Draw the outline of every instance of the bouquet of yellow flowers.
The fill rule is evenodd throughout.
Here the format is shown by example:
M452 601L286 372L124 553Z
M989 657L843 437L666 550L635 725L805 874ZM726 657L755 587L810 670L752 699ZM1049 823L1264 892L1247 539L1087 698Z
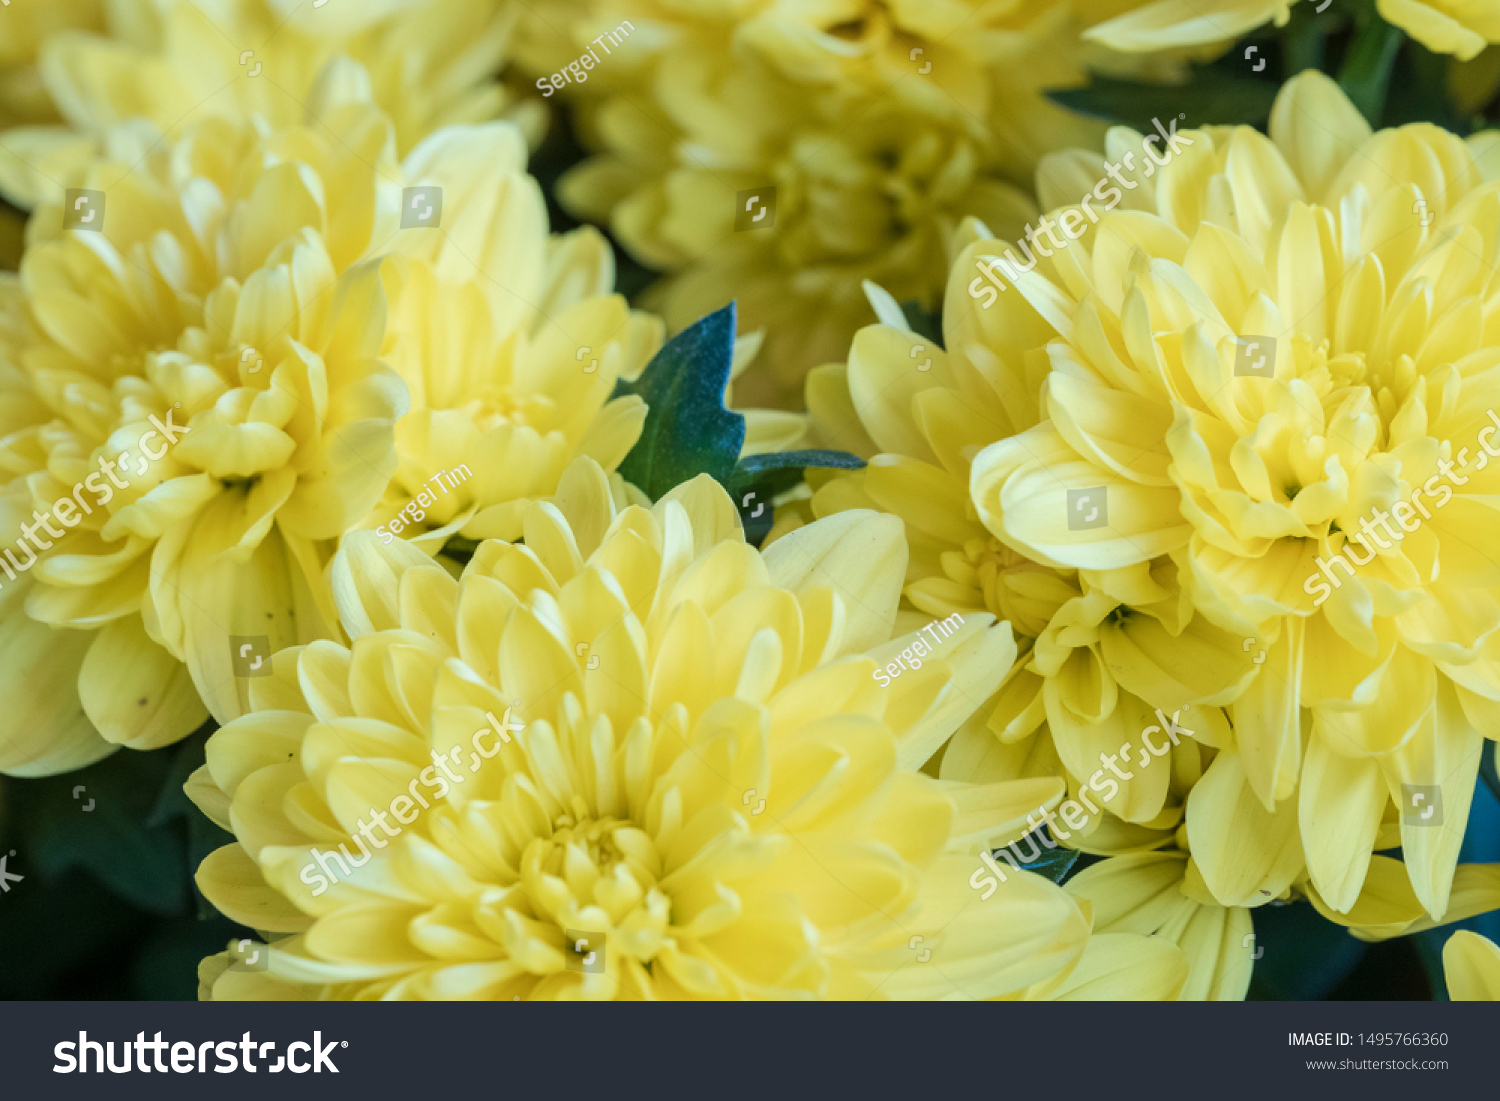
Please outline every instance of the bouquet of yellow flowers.
M0 646L0 885L34 901L0 909L0 954L80 905L129 978L70 979L65 961L0 978L0 996L362 1000L705 999L1193 1000L1500 995L1500 335L1500 10L1457 0L1087 0L789 3L772 0L387 0L361 5L269 0L7 0L0 12Z

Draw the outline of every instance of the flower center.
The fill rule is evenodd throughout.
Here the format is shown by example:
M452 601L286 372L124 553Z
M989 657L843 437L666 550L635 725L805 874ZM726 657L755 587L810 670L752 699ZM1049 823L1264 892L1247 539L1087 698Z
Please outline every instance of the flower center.
M565 811L553 819L551 836L533 836L521 859L521 880L536 918L553 922L563 930L610 934L611 950L628 954L648 962L663 943L671 917L671 902L656 885L662 869L650 837L633 822L608 816L594 818L576 795L571 813Z
M1363 390L1368 402L1368 411L1378 414L1381 431L1375 446L1384 448L1387 428L1412 397L1422 377L1409 355L1400 355L1394 361L1374 362L1363 351L1346 351L1329 355L1329 342L1325 341L1310 357L1309 368L1302 377L1318 394L1324 408L1325 421L1332 423L1340 408L1348 402L1351 391Z
M1070 587L1049 567L1032 562L994 537L975 537L965 543L962 550L945 552L941 559L949 579L977 588L981 593L985 609L1001 619L1009 620L1019 634L1035 637L1041 633L1058 607L1075 594Z
M616 840L616 831L622 828L634 828L632 823L608 817L597 819L583 817L577 822L572 814L562 814L554 820L554 831L542 862L542 868L550 874L563 875L566 871L564 864L570 848L584 855L601 874L610 874L615 865L627 858Z
M555 404L548 396L535 393L518 393L510 387L488 387L465 402L460 408L480 430L487 430L503 425L527 425L545 432L554 418Z

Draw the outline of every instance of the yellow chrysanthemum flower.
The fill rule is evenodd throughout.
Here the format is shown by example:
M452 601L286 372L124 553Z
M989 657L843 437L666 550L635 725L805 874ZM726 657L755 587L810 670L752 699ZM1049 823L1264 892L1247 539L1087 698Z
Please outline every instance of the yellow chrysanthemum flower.
M337 634L337 618L322 575L339 537L403 491L402 472L448 457L441 441L396 451L391 424L408 403L401 377L378 359L385 352L420 392L419 414L404 439L425 442L423 428L457 410L470 435L445 419L438 434L471 443L486 507L525 493L547 495L574 452L617 462L639 425L638 402L607 404L609 381L591 387L563 377L559 357L584 372L572 349L593 342L609 374L650 354L660 328L601 292L613 274L607 250L591 229L550 243L540 193L525 171L525 142L510 124L444 128L398 163L390 121L356 93L363 78L348 61L331 63L307 126L278 130L206 119L170 146L143 122L111 129L108 155L77 176L87 209L65 210L60 195L37 208L20 277L0 282L0 353L9 401L3 451L8 468L4 623L18 651L8 674L28 687L0 734L0 769L25 775L75 768L121 744L145 749L184 736L209 712L223 722L242 711L248 678L274 648ZM441 230L402 227L404 186L441 189L448 202ZM65 537L16 542L35 509L45 514L75 489ZM505 479L494 472L528 447L565 450L563 461ZM143 456L131 445L171 408L176 442L166 456L154 439ZM425 325L449 305L462 333ZM458 392L486 369L490 388ZM131 466L102 479L129 449ZM506 439L504 421L524 423Z
M1255 677L1229 707L1234 735L1195 787L1185 823L1194 858L1212 895L1233 904L1258 874L1270 890L1306 871L1329 908L1344 913L1358 897L1389 804L1400 809L1399 837L1416 896L1434 918L1444 914L1485 736L1500 736L1499 573L1485 548L1499 533L1488 495L1500 466L1484 474L1500 402L1487 299L1500 196L1463 140L1425 124L1374 134L1328 78L1310 72L1289 83L1276 102L1269 138L1248 129L1193 131L1153 182L1150 210L1063 213L1072 242L1016 277L989 332L997 362L1045 359L1039 424L989 445L974 460L970 494L988 531L1030 559L1057 567L1137 575L1171 568L1198 618L1212 625L1189 676L1240 661L1239 644L1256 653ZM1108 170L1102 158L1069 155L1042 169L1052 191L1084 195ZM1077 522L1085 498L1097 523ZM1073 699L1088 703L1088 685L1076 684Z
M1054 568L1030 560L985 530L968 498L972 458L996 439L1013 436L1038 422L1045 361L1038 353L1002 357L990 316L974 306L968 291L969 268L955 268L944 314L946 350L908 330L892 298L871 287L872 305L885 322L857 334L846 365L817 368L808 379L808 399L818 444L852 450L870 460L865 470L825 478L806 507L811 515L826 516L855 508L879 509L902 518L910 551L901 624L908 630L947 616L993 615L1012 624L1020 652L1000 691L947 744L937 772L944 779L973 782L1065 776L1071 789L1067 817L1051 826L1062 843L1095 854L1129 854L1187 842L1182 824L1189 794L1218 749L1233 744L1222 705L1254 674L1253 656L1239 653L1234 639L1186 606L1170 560L1135 570L1105 571ZM1249 969L1226 966L1229 940L1212 939L1202 955L1191 953L1186 997L1242 997ZM1284 872L1270 881L1256 874L1258 861L1244 861L1240 903L1282 896L1292 881ZM1192 914L1199 904L1173 884L1157 885L1146 875L1150 895L1166 891ZM963 255L994 249L981 227L970 222L963 236L978 238ZM1017 342L1026 338L1028 321L1013 314L1000 320ZM1249 932L1249 915L1235 909L1234 926ZM1231 912L1198 891L1223 922ZM1166 867L1183 881L1185 856ZM793 526L779 515L775 537ZM1102 930L1151 934L1156 928Z
M1144 0L1135 0L1130 10L1089 28L1085 37L1123 52L1144 52L1227 43L1268 22L1285 26L1295 0ZM1433 52L1457 55L1462 60L1471 60L1490 43L1500 43L1500 6L1489 0L1377 0L1376 6L1382 18L1400 28Z
M0 130L19 125L0 136L0 194L29 209L52 181L67 175L94 154L112 123L144 117L170 137L207 116L241 122L257 116L279 128L301 123L314 96L330 97L312 86L333 57L360 61L364 69L336 68L339 79L365 83L394 123L398 146L404 154L438 127L497 118L509 98L494 78L504 58L513 20L511 7L488 0L392 0L382 3L311 6L298 0L227 0L208 9L189 0L137 0L107 4L52 0L14 0L4 13L0 68ZM515 117L539 134L541 113L533 104ZM45 125L59 115L66 125Z
M333 630L331 599L320 595L322 571L340 536L373 508L396 465L392 424L406 405L405 387L380 360L386 306L377 265L361 258L396 235L399 186L389 125L372 107L325 105L318 126L266 134L210 119L170 148L146 124L118 128L109 136L113 153L76 178L83 202L77 210L51 195L33 214L20 274L0 281L0 350L10 391L4 437L2 629L15 701L0 727L0 767L17 775L62 771L98 758L120 744L148 748L184 736L211 711L226 719L240 709L229 636L306 642Z
M854 512L802 528L763 554L744 543L733 501L706 476L678 488L650 509L621 505L597 463L577 460L551 503L530 504L523 517L524 545L485 541L457 580L416 550L359 532L347 537L332 572L349 648L325 641L276 654L272 676L253 682L254 711L215 733L189 794L239 839L204 862L197 882L227 915L279 937L261 974L206 960L201 974L213 997L620 998L992 997L1020 991L1058 975L1077 960L1089 932L1085 908L1044 878L1018 871L983 900L970 883L979 846L1020 836L1027 809L1056 802L1059 781L950 785L914 771L989 692L1014 653L1009 630L972 617L886 687L873 674L913 638L890 641L906 551L896 521Z
M1065 885L1069 893L1092 904L1096 935L1135 934L1177 945L1183 953L1181 1000L1242 1000L1248 990L1256 951L1250 910L1242 906L1223 907L1204 892L1185 853L1173 851L1151 851L1112 857L1083 870Z
M503 170L472 179L475 189L444 196L444 206L463 221L431 239L441 244L440 258L395 257L384 266L386 285L392 303L387 359L410 389L412 409L397 425L398 469L378 509L360 525L375 529L384 543L399 535L436 555L451 537L520 539L520 517L529 501L550 496L572 459L587 454L612 473L638 438L647 410L638 397L611 398L617 379L636 377L662 343L660 319L628 309L622 297L613 295L614 257L602 236L589 227L558 238L548 237L545 203L537 182L525 173L526 147L514 140ZM450 142L429 141L426 162L406 164L407 175L422 178L465 156L465 131L454 128ZM470 241L487 241L479 261L487 275L476 276Z
M436 554L451 539L520 538L522 513L529 501L550 496L572 458L588 454L612 473L638 438L647 410L638 397L610 398L619 376L637 373L661 343L660 321L628 310L622 298L597 294L613 282L608 245L592 231L581 231L580 254L569 258L569 268L601 273L605 286L583 288L575 303L527 302L527 312L509 330L496 333L483 289L475 282L445 284L421 261L387 264L388 282L392 287L394 344L388 358L411 389L413 408L396 426L400 465L378 509L360 526L374 528L384 543L399 535ZM545 214L539 210L536 224L545 230ZM533 275L537 287L543 286L542 270Z
M758 372L745 396L761 404L796 404L807 368L842 356L853 331L869 319L859 283L874 279L902 301L937 307L951 258L947 243L964 213L1009 233L1035 213L1022 190L1038 157L1049 150L1094 139L1096 126L1046 101L1044 90L1084 84L1086 66L1171 72L1173 58L1127 58L1081 40L1078 31L1118 11L1117 2L986 5L975 0L938 4L859 3L839 6L761 2L665 5L653 0L576 0L523 19L516 54L547 97L561 93L579 104L584 135L599 154L563 178L558 195L574 210L609 225L634 255L655 268L676 272L651 300L674 330L737 297L748 328L767 330L767 369Z
M871 295L883 323L857 335L846 366L813 371L807 389L819 442L869 457L865 471L822 479L807 509L813 516L874 507L902 517L911 549L903 623L982 609L1012 622L1021 656L1001 691L945 748L938 775L970 782L1066 775L1075 805L1059 839L1128 869L1148 849L1177 865L1174 905L1213 906L1239 937L1250 931L1244 907L1306 894L1331 920L1387 935L1494 907L1494 894L1463 894L1453 871L1491 703L1499 700L1486 642L1500 620L1473 530L1486 522L1481 497L1434 514L1419 571L1371 567L1318 606L1316 556L1342 547L1334 517L1313 536L1265 528L1277 509L1324 496L1353 532L1371 504L1407 496L1487 425L1482 266L1459 258L1486 254L1478 233L1497 197L1468 146L1426 126L1372 136L1327 78L1303 76L1282 94L1269 140L1246 130L1183 133L1172 164L1150 167L1140 134L1111 131L1107 159L1074 151L1044 161L1038 188L1068 238L1047 256L1041 233L1012 249L967 226L944 307L945 350L909 330L888 295ZM1191 952L1190 994L1242 995L1249 970ZM1243 334L1275 335L1273 378L1235 378L1235 352L1262 373ZM1323 478L1284 468L1321 445ZM1339 135L1332 147L1297 124L1310 117ZM1441 785L1442 817L1429 826L1422 815ZM1407 865L1370 853L1403 845ZM1271 492L1258 496L1249 479L1256 468ZM1114 212L1077 204L1091 192ZM1126 151L1142 162L1117 176ZM1391 875L1407 885L1398 905ZM1419 163L1430 175L1405 183Z
M662 345L663 325L657 317L628 309L622 297L610 293L614 280L614 256L603 237L590 227L548 239L544 201L535 181L525 174L525 149L516 141L507 173L492 163L484 201L463 197L464 209L503 212L499 249L484 258L489 271L504 272L504 286L489 278L463 278L471 264L460 246L447 259L448 279L429 261L400 255L382 269L391 303L386 359L409 386L412 408L397 424L398 469L377 509L358 526L373 529L386 544L398 535L436 556L452 540L521 539L521 518L529 502L551 496L567 466L580 454L595 459L618 484L616 470L641 433L648 409L637 396L612 397L618 380L635 380ZM794 449L806 432L805 416L747 408L743 455ZM730 377L741 375L759 352L760 334L749 334L736 340ZM634 488L617 484L614 491L645 501ZM449 237L462 243L469 235L461 225ZM733 406L733 383L724 396L725 407ZM407 164L408 174L422 175L423 168Z
M1444 946L1442 957L1450 1001L1500 1001L1500 947L1477 933L1461 930L1454 933Z

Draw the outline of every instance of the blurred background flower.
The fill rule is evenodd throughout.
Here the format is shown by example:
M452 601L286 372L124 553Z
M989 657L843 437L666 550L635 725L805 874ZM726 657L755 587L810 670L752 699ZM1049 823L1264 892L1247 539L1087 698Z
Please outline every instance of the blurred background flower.
M1125 52L1152 52L1165 48L1219 43L1238 37L1270 21L1281 27L1289 21L1293 0L1148 0L1126 5L1132 9L1091 28L1085 37ZM1379 16L1435 52L1457 55L1461 60L1473 60L1488 44L1500 42L1500 13L1493 5L1462 0L1377 0Z
M57 0L44 3L12 3L6 12L5 35L0 40L0 130L22 125L59 121L60 115L42 79L37 63L38 54L46 41L66 31L99 33L104 29L106 4L101 0Z
M7 12L0 60L0 195L28 209L48 183L94 155L112 123L145 118L171 140L185 127L210 116L240 122L256 117L275 128L303 122L314 82L336 55L361 64L334 70L345 85L321 93L325 104L347 95L371 97L393 122L399 153L406 153L428 134L445 125L485 121L516 107L513 116L535 140L546 123L537 106L517 103L495 79L506 58L514 8L494 0L395 0L314 8L297 0L219 0L207 5L184 0L120 0L113 2L17 0Z
M1054 147L1093 140L1097 126L1049 102L1042 92L1086 83L1086 66L1164 76L1181 70L1180 54L1134 60L1084 41L1078 33L1110 5L941 3L823 6L783 3L697 5L691 10L650 0L576 0L525 14L516 47L520 66L544 83L552 74L577 111L579 129L594 155L562 179L558 193L569 210L609 226L632 255L652 268L673 273L650 296L674 330L735 297L750 328L767 330L766 367L744 383L748 401L796 406L806 369L841 356L853 331L870 318L859 283L874 279L900 300L936 310L950 259L949 241L962 215L978 215L999 232L1016 232L1035 211L1025 189L1037 158ZM758 227L737 208L747 200L766 223Z

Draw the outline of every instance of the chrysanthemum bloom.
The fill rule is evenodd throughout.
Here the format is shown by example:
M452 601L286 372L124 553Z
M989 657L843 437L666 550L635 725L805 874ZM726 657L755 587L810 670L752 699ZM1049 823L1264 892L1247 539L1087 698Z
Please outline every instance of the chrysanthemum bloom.
M817 368L808 379L808 403L820 444L854 451L870 461L865 470L834 476L818 487L809 507L819 517L854 508L876 508L902 518L910 549L903 622L912 625L953 615L992 614L1011 623L1021 650L1015 666L981 718L959 729L942 759L940 776L972 781L1066 775L1083 824L1054 827L1066 843L1093 853L1121 853L1171 843L1182 821L1186 797L1216 748L1232 743L1222 708L1254 674L1254 655L1185 603L1174 565L1167 558L1125 572L1053 567L1031 560L987 531L968 498L971 458L997 439L1011 437L1038 423L1043 354L1003 355L997 319L1015 342L1044 339L1034 316L991 316L969 296L973 260L954 272L944 313L946 350L907 329L889 296L871 292L885 323L859 332L846 365ZM979 225L965 226L966 258L996 248Z
M1042 91L1084 83L1085 64L1118 65L1123 58L1078 38L1080 29L1116 11L1115 4L982 4L975 0L942 5L865 3L840 6L782 3L663 5L650 0L578 0L524 20L516 53L547 94L575 99L585 135L598 154L564 178L558 194L575 211L605 223L644 264L680 273L660 284L653 302L674 330L737 297L748 328L767 330L766 364L745 396L761 404L796 404L807 368L843 356L853 330L870 319L859 284L872 279L901 300L937 307L951 259L947 244L962 214L978 215L999 232L1015 233L1035 212L1021 190L1039 156L1052 149L1094 140L1097 127L1047 102ZM1172 61L1154 57L1124 60L1135 69L1168 70Z
M223 722L241 712L247 684L275 648L336 634L337 620L322 575L339 537L372 512L397 467L392 424L407 406L406 387L381 360L388 304L375 254L396 251L444 276L464 266L502 302L517 235L535 240L538 268L545 263L546 229L539 212L506 198L525 187L523 142L508 123L445 129L399 164L391 124L370 104L336 91L359 73L331 65L310 125L276 132L209 119L171 147L143 124L111 130L112 157L97 161L75 182L105 199L65 213L60 196L37 208L20 276L0 283L4 317L0 339L9 390L5 431L3 627L15 657L5 665L17 702L0 722L0 768L36 774L76 767L120 744L146 748L182 737L210 712ZM450 198L447 232L400 228L403 183L441 186ZM553 285L539 277L523 289L540 292ZM510 305L496 304L491 316L502 321Z
M232 0L212 6L212 15L190 0L120 4L19 0L6 10L0 67L0 129L19 126L0 137L0 193L21 206L31 208L48 185L93 155L112 123L144 117L170 137L208 116L240 121L259 116L278 128L302 122L313 93L312 81L333 56L350 57L364 65L375 100L393 120L402 153L442 126L497 118L508 98L494 79L504 57L513 20L509 6L485 0L394 0L377 4L333 4L316 8L298 0ZM542 115L532 106L517 115L535 130Z
M355 532L333 562L334 587L351 648L324 641L276 654L271 677L252 682L255 710L216 733L188 790L201 807L238 836L200 868L198 883L226 915L276 935L266 973L222 971L222 960L204 964L213 997L482 998L994 997L1055 976L1080 954L1089 929L1084 910L1047 879L1017 871L983 897L972 885L978 847L1023 833L1025 813L1061 797L1058 781L950 785L914 771L988 693L1014 652L1009 630L976 616L883 686L875 672L915 645L911 637L890 641L906 551L896 521L855 512L803 528L763 555L743 541L733 501L706 476L678 488L652 508L619 507L598 464L578 459L552 502L530 505L522 521L526 543L482 542L458 581L415 549Z
M1449 997L1452 1001L1500 1001L1500 948L1482 935L1461 929L1454 933L1443 947L1443 962Z
M1444 914L1485 736L1500 735L1500 608L1492 499L1500 465L1487 467L1500 414L1500 363L1488 331L1500 185L1486 184L1472 148L1428 124L1373 134L1330 79L1308 72L1282 89L1267 138L1247 128L1194 132L1155 179L1154 210L1063 215L1079 236L1000 293L992 352L1000 363L1046 356L1040 424L990 445L974 459L970 495L987 530L1034 562L1132 576L1169 558L1185 598L1214 629L1257 653L1256 678L1230 708L1234 736L1192 791L1185 832L1209 892L1228 905L1307 870L1320 897L1337 913L1357 899L1383 818L1393 800L1414 895L1434 918ZM1084 195L1107 171L1100 158L1060 159L1054 188ZM1074 516L1085 505L1099 510L1092 524Z
M444 195L445 217L459 220L441 230L408 235L397 244L405 253L386 262L383 275L392 304L386 357L410 389L412 409L396 426L400 466L377 509L361 526L375 528L384 542L400 536L436 555L450 537L519 539L521 515L529 501L550 496L571 460L587 454L612 473L638 438L647 410L636 396L611 399L617 379L636 376L661 345L662 323L612 295L615 267L609 245L592 227L554 238L548 235L545 202L536 181L525 173L526 149L517 131L509 129L503 155L491 156L486 176L471 178L472 189ZM409 179L451 174L448 161L463 162L471 136L465 127L440 133L404 166ZM485 241L481 256L471 243Z
M1146 278L1173 265L1143 262L1144 247L1175 240L1156 208L1184 202L1182 186L1170 170L1153 179L1129 173L1122 211L1104 215L1097 231L1042 261L1050 286L1027 274L1001 294L976 266L1003 256L1039 259L1029 248L979 239L965 248L953 274L944 316L946 352L908 330L888 299L881 308L885 323L856 337L848 366L814 371L807 396L823 445L845 447L872 459L865 472L837 476L820 487L811 504L817 516L853 507L876 507L902 516L912 551L905 596L923 618L981 607L1013 622L1021 641L1021 658L983 723L964 724L946 749L939 775L970 781L1067 774L1072 798L1082 803L1084 781L1111 762L1132 776L1100 771L1088 790L1105 810L1064 842L1093 852L1122 854L1166 845L1178 851L1175 897L1227 911L1305 892L1333 918L1358 926L1371 905L1393 922L1379 889L1367 905L1360 892L1371 850L1406 843L1419 880L1435 860L1422 842L1443 827L1402 825L1400 783L1422 783L1414 769L1435 755L1433 726L1413 730L1393 754L1342 755L1327 748L1350 705L1319 721L1317 706L1290 733L1293 766L1312 760L1314 786L1295 798L1257 799L1255 785L1271 785L1279 758L1262 750L1277 706L1265 698L1267 657L1278 652L1270 629L1239 624L1210 599L1193 612L1185 603L1200 587L1188 555L1167 553L1117 517L1119 477L1099 475L1096 463L1074 480L1076 454L1035 443L1040 433L1083 433L1093 393L1077 352L1060 339L1068 310L1085 319L1066 326L1076 342L1099 327L1089 314L1120 317L1123 306L1160 308L1163 296ZM1037 483L1056 493L1058 540L1090 534L1069 531L1067 490L1106 489L1108 517L1138 557L1117 563L1100 557L1046 558L1030 544L1016 545L983 495L976 510L967 491L973 457L976 486L1004 446L1033 463ZM1050 160L1038 178L1043 200L1082 195L1113 178L1099 158L1072 153ZM1169 462L1156 457L1172 423L1152 424L1134 404L1111 420L1117 431L1140 430L1141 444L1096 444L1099 454L1160 464L1150 480L1161 481ZM1461 720L1467 762L1444 811L1465 815L1479 737ZM1160 729L1179 725L1194 732L1164 756L1169 768L1138 767L1143 747L1169 749ZM1185 239L1173 246L1189 263L1229 235L1203 224L1191 253ZM1119 130L1110 135L1109 158L1114 167L1141 138ZM1154 714L1162 692L1194 702L1181 716ZM1249 972L1231 968L1236 980L1208 985L1221 995L1242 991ZM1110 299L1097 287L1109 270L1130 278ZM1266 140L1219 132L1196 141L1228 140L1268 149ZM1203 257L1188 268L1195 273L1237 270ZM1424 908L1411 893L1412 912L1401 911L1403 927L1412 925ZM1348 660L1348 648L1328 645L1321 660ZM1122 360L1134 346L1121 335L1109 335ZM1143 515L1136 497L1127 495L1125 520ZM1348 769L1364 779L1341 788L1336 773ZM1291 111L1282 103L1276 132L1284 137ZM1136 325L1159 333L1171 327L1153 317ZM1236 730L1210 701L1232 705ZM1174 317L1211 316L1197 302ZM1383 877L1386 863L1406 880L1404 865L1376 857ZM1249 921L1242 913L1230 928L1243 937ZM1367 803L1355 822L1345 800ZM1090 223L1080 215L1065 222L1070 231ZM1201 168L1200 186L1222 188ZM1462 818L1442 842L1455 846ZM1470 706L1482 706L1479 692L1464 692ZM1194 978L1215 974L1194 960Z
M1130 854L1091 869L1110 915L1100 933L1158 934L1187 950L1183 998L1242 998L1249 982L1251 956L1238 944L1251 929L1249 913L1188 889L1183 818L1189 793L1219 748L1233 743L1222 708L1253 675L1254 659L1229 635L1186 606L1170 559L1125 572L1056 568L1030 560L986 531L968 497L971 458L996 439L1016 435L1040 420L1039 387L1047 369L1044 353L1005 354L1005 340L1045 342L1045 332L1023 305L1003 316L981 309L969 290L976 256L999 250L981 226L970 222L956 245L967 262L954 268L943 315L947 350L907 329L891 298L872 288L872 300L884 323L857 334L846 364L815 369L808 378L808 400L818 444L851 450L870 460L866 469L823 480L809 505L813 515L826 516L854 508L876 508L902 518L910 552L901 623L908 628L953 615L991 614L1012 624L1020 652L1001 689L947 744L938 773L944 779L975 783L1063 776L1071 796L1066 818L1053 817L1051 828L1062 843L1096 855ZM1243 890L1257 902L1284 895L1299 868L1284 868L1268 881L1262 860L1242 853ZM1116 159L1131 144L1115 132ZM1144 916L1123 920L1151 900Z
M384 543L401 536L436 554L451 539L520 538L522 513L529 502L552 494L568 463L577 455L589 455L612 473L639 436L647 411L639 397L610 398L619 376L637 373L661 343L660 321L629 310L621 297L594 293L613 283L613 268L607 243L590 229L557 249L574 273L603 276L604 287L575 287L575 303L545 300L546 269L535 269L535 296L513 326L496 331L482 287L476 282L444 283L425 262L397 260L387 263L387 282L393 291L392 347L388 359L411 389L413 408L396 426L400 465L378 508L361 526L375 528ZM545 230L545 214L537 191L538 224ZM540 256L549 243L536 241Z
M1131 0L1114 6L1133 9L1090 27L1084 37L1120 51L1132 53L1227 43L1270 21L1280 27L1288 21L1294 0L1144 0ZM1453 54L1465 61L1476 57L1487 44L1500 42L1500 8L1486 0L1376 0L1380 16L1435 52Z
M645 497L619 483L615 470L639 437L648 409L638 396L612 397L618 379L635 379L661 346L663 327L658 317L628 309L623 298L610 293L614 280L613 254L604 238L589 226L560 237L547 238L544 201L535 181L525 174L525 147L516 136L506 167L492 161L483 199L465 199L465 210L483 204L487 221L505 227L496 238L501 251L485 258L491 271L503 273L504 284L476 273L463 248L464 231L451 232L446 278L430 260L402 255L389 260L382 269L392 306L386 359L409 386L412 408L397 424L398 469L377 509L361 523L387 543L399 536L436 555L452 540L521 539L521 518L528 504L553 493L566 467L580 454L594 459L610 474L616 495L644 502ZM743 454L793 449L805 432L804 416L749 408ZM741 374L757 355L762 339L752 333L736 341L732 377ZM421 176L425 168L407 163L407 173ZM733 405L732 383L724 404Z

